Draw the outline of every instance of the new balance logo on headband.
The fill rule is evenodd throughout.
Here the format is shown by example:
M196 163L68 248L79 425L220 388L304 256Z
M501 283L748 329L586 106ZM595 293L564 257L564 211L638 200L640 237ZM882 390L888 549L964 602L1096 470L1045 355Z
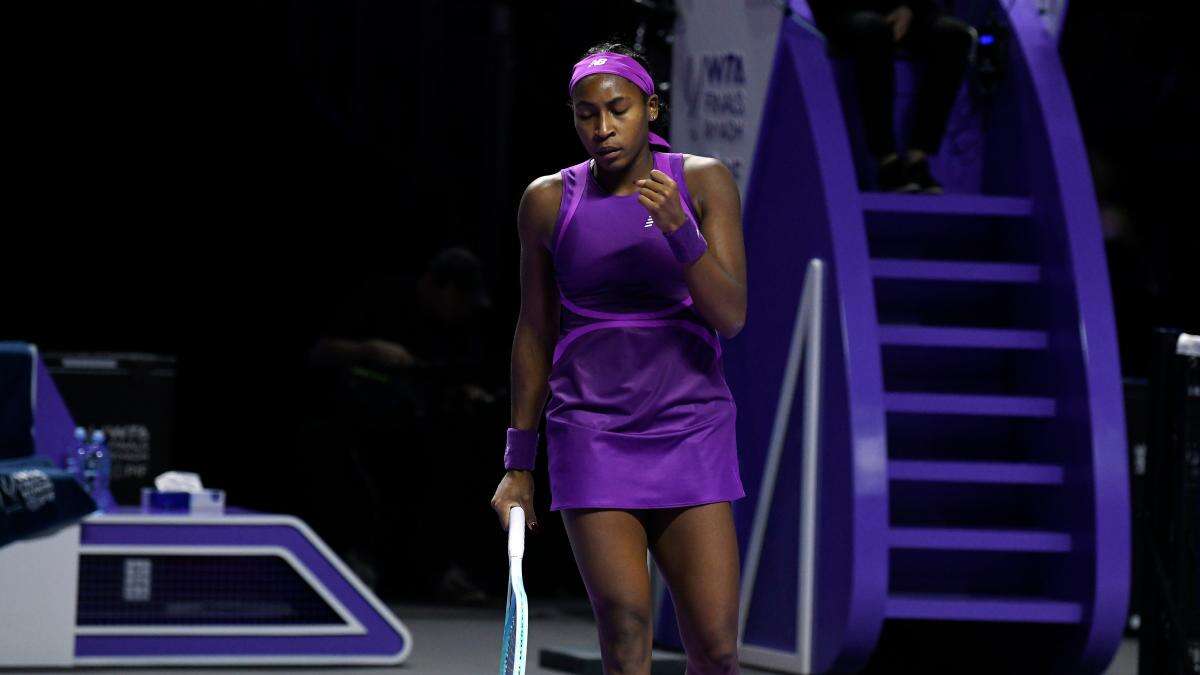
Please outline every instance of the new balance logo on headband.
M603 65L607 62L607 58L603 57L602 58L598 58L591 61L589 65L592 66L598 66Z

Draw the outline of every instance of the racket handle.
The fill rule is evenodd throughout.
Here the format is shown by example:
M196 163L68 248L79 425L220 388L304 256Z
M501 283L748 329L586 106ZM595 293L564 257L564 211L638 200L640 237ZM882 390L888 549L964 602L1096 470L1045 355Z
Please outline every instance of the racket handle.
M510 558L519 558L523 557L524 547L525 513L522 507L518 506L512 506L510 510L508 533L508 549Z

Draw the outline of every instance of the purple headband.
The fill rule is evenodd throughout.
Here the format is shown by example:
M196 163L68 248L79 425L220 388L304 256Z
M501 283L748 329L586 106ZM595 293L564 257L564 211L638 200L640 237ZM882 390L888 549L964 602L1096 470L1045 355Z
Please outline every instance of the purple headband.
M647 96L653 95L655 91L653 80L644 67L635 59L619 53L605 51L586 56L574 66L568 90L569 95L573 92L574 86L583 78L591 75L604 73L618 75L630 81L640 88ZM660 147L666 150L670 149L669 142L651 131L647 137L651 147Z

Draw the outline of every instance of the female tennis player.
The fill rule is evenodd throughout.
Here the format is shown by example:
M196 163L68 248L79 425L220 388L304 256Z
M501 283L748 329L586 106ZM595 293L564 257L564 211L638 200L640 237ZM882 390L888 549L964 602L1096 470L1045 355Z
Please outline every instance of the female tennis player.
M590 159L530 183L518 207L522 301L512 351L512 413L505 454L506 472L491 502L505 528L510 506L523 506L536 533L532 478L540 417L544 403L552 511L560 511L597 621L605 673L650 673L652 600L646 560L648 548L670 588L691 674L737 673L738 555L730 501L744 497L738 470L735 436L736 408L723 374L719 337L734 338L746 320L746 284L739 195L730 171L716 159L674 153L647 125L659 117L661 105L646 66L634 51L615 42L594 47L574 66L569 87L575 129Z

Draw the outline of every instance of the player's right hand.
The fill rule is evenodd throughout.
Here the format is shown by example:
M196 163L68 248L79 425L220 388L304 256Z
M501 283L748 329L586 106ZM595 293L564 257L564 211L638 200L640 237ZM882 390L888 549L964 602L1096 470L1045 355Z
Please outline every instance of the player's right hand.
M496 511L503 529L507 533L509 522L509 512L512 506L521 506L525 512L527 529L534 533L540 532L540 526L533 506L534 484L533 471L509 470L501 480L491 501L492 508Z

